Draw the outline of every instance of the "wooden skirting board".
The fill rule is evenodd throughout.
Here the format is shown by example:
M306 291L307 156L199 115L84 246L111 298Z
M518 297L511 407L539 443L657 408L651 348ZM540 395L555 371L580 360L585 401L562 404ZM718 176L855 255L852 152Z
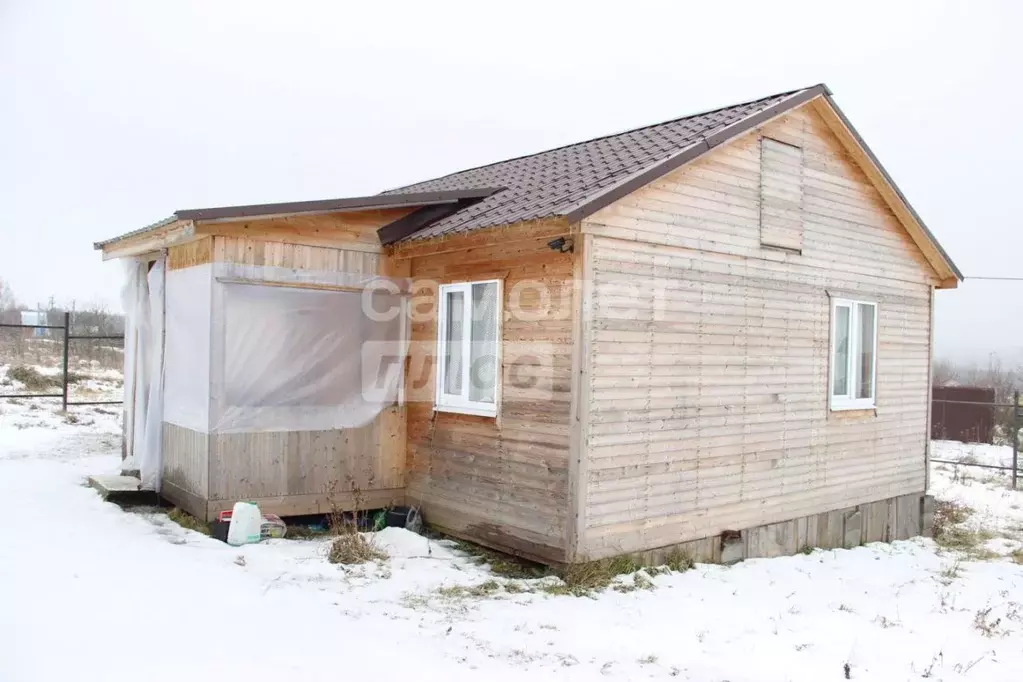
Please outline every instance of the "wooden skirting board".
M794 555L809 549L851 548L871 542L888 542L907 539L920 535L931 536L933 528L933 499L922 492L861 504L853 507L800 517L786 521L740 530L632 554L642 565L661 565L671 553L681 552L698 563L733 563L740 560Z

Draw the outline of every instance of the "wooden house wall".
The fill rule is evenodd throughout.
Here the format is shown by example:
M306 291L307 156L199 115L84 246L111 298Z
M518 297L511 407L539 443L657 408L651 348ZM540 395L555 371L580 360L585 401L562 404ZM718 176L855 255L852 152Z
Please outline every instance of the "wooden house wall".
M551 251L546 242L565 231L563 227L523 226L498 231L499 239L486 234L445 240L396 252L396 260L406 262L413 284L412 340L406 393L408 402L408 500L421 504L427 521L461 537L533 558L556 562L564 560L568 485L570 381L572 357L572 254ZM431 357L437 340L436 284L499 278L503 282L502 367L497 419L434 410L435 372ZM528 348L534 360L521 359L520 350Z
M812 106L805 106L657 181L591 216L581 226L588 246L587 267L594 279L588 303L593 313L581 331L590 348L584 373L589 409L582 438L586 455L580 486L581 521L578 555L590 558L663 546L924 490L927 434L933 271L859 168L853 163ZM830 296L859 297L879 302L876 411L831 412L828 403ZM802 148L800 166L788 170L801 176L802 252L761 246L760 134Z

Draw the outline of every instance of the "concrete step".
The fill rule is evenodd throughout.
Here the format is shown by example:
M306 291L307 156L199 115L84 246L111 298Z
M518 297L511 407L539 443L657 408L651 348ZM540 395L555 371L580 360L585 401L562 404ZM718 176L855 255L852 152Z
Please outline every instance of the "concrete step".
M158 503L158 497L155 491L142 489L140 479L134 476L114 475L96 475L88 477L88 484L99 492L105 500L119 504L128 505L154 505Z

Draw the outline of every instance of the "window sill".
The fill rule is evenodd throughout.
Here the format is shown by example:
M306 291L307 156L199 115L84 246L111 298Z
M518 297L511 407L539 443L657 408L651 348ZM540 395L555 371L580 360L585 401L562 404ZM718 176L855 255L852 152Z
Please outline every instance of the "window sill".
M833 412L873 411L877 408L874 402L865 402L853 403L845 403L831 404L829 409Z
M443 412L496 418L497 414L497 409L496 405L489 405L477 407L476 406L448 405L437 404L433 407L435 412Z
M876 405L868 406L860 406L850 405L833 407L829 409L828 419L840 422L856 422L874 420L877 416L877 412Z

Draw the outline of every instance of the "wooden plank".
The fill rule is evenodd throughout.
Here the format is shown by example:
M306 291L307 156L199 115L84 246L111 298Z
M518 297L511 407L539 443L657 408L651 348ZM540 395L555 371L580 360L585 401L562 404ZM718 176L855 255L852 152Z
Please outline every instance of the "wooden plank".
M528 241L547 240L562 236L567 237L577 232L578 225L570 225L562 218L552 218L501 225L474 231L470 233L457 233L424 240L407 241L392 245L388 249L390 256L396 259L421 258L446 254L464 254L482 248L497 246L506 246L520 240Z
M163 481L161 487L161 497L169 501L175 506L180 508L197 518L209 521L215 518L216 514L210 514L208 510L208 502L204 497L184 489L168 481Z
M243 500L257 503L263 513L275 514L284 517L317 514L327 514L336 509L341 511L372 510L405 504L405 488L392 488L353 492L322 493L257 497L247 497L223 500L212 500L208 502L207 520L213 520L219 512L232 509L235 502Z
M572 303L573 324L572 329L573 346L572 357L571 426L568 475L569 487L569 518L566 528L565 554L569 561L576 561L578 552L580 536L585 532L585 520L587 481L589 406L590 367L592 347L591 342L592 329L590 324L592 317L591 287L592 277L592 238L583 234L575 246L573 261L573 279L576 285Z
M209 435L170 423L164 422L162 426L163 450L163 459L162 480L164 484L170 483L180 490L204 499L208 496L209 488L208 472L209 450Z
M343 248L350 251L376 253L383 252L376 232L380 227L408 214L413 209L396 208L354 212L266 217L249 217L237 219L214 221L200 221L196 223L196 233L202 235L213 235L271 245L271 250L281 244L299 245L313 247Z
M183 221L179 220L162 227L135 235L125 236L112 241L102 247L103 260L140 256L187 243L198 238L192 221Z
M167 266L169 270L175 270L210 263L212 259L213 237L203 237L187 243L168 247Z

